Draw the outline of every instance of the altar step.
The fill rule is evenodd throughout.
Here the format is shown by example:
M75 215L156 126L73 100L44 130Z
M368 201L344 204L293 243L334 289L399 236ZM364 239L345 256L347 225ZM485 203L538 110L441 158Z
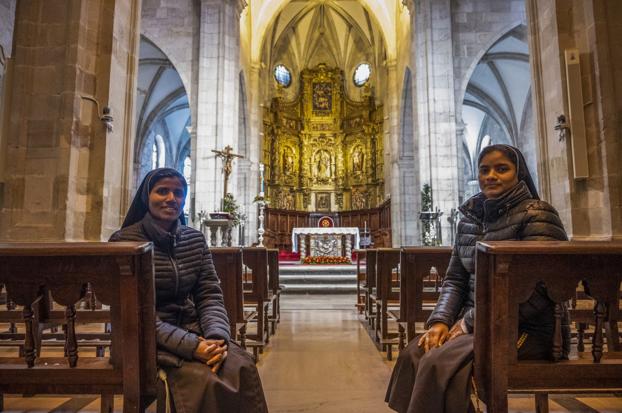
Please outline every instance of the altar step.
M347 294L356 292L356 265L279 265L279 272L280 284L284 286L283 294Z

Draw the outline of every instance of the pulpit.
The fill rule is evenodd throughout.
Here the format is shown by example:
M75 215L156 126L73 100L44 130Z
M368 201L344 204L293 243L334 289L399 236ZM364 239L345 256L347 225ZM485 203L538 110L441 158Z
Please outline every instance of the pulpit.
M309 256L340 256L351 257L353 247L358 250L360 240L359 229L356 227L308 227L304 228L294 228L292 232L292 252L300 252L301 260L307 256L307 251Z

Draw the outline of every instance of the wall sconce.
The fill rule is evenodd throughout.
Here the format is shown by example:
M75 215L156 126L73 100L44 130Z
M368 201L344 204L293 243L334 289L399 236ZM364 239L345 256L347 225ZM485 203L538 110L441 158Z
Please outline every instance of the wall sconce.
M570 127L566 120L566 116L562 114L557 117L557 122L554 128L554 130L558 131L559 141L565 141L570 131Z
M95 103L97 111L99 117L101 122L103 123L106 128L107 132L113 133L113 123L114 119L111 113L111 108L105 105L102 112L100 112L100 106L98 101L94 97L86 95L81 95L81 98Z

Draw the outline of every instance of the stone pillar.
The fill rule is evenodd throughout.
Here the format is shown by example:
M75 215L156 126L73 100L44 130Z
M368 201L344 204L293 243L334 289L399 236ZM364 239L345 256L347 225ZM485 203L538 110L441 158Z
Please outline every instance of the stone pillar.
M237 152L238 122L239 77L240 65L239 57L240 31L240 14L246 3L242 0L201 0L199 58L198 102L197 119L197 138L195 160L196 165L195 186L196 190L195 194L196 212L219 210L223 194L224 176L222 170L222 160L214 156L213 149L221 150L227 145L231 145ZM234 161L233 173L230 178L230 191L235 197L237 184L236 161Z
M6 131L6 147L0 149L6 156L4 201L0 218L0 240L99 240L118 227L128 195L133 129L132 125L134 84L138 43L140 1L122 0L104 0L93 2L52 0L17 2L13 57L14 61L13 81L5 89L11 100ZM103 106L111 106L114 119L114 133L107 132L100 119ZM99 108L90 100L97 99Z
M415 98L417 111L416 132L418 139L418 156L421 187L428 182L432 187L434 208L438 207L447 216L452 208L457 208L459 201L458 185L460 174L458 162L459 144L456 133L455 114L451 8L451 0L415 0L415 13L411 13L413 17L412 27L414 27L411 53L415 61ZM445 245L450 238L450 225L443 217L442 224L442 236ZM422 188L418 188L417 194L419 195Z
M398 141L400 136L399 119L399 99L397 65L397 60L391 60L386 63L387 79L387 87L388 91L385 106L385 121L384 125L385 137L383 149L384 149L384 171L385 191L389 189L391 197L391 220L392 246L401 246L403 228L400 180L400 158Z
M245 207L247 218L247 224L245 228L245 236L246 244L249 245L257 240L258 216L258 205L252 201L258 195L259 189L259 163L262 162L261 149L261 145L265 137L262 135L263 115L262 109L260 106L260 67L257 63L250 66L246 77L247 85L246 85L248 108L248 127L249 135L247 138L247 170L245 174L246 179L244 188L239 188L242 202Z
M0 0L0 210L3 204L4 186L5 179L4 176L6 157L4 150L6 146L6 140L5 121L8 121L8 116L5 116L5 110L7 112L10 104L4 93L6 83L10 82L9 78L11 75L9 68L11 64L12 49L16 0Z
M619 23L622 19L622 8L620 2L615 0L562 1L556 0L528 0L527 5L532 63L533 91L538 139L541 196L557 208L568 233L574 239L590 239L597 240L622 239L622 173L618 161L622 155L622 143L620 139L620 126L622 106L622 28ZM554 130L557 116L563 114L568 117L566 74L564 60L564 50L578 47L580 54L584 115L588 153L589 175L588 179L573 179L571 137L560 143L558 132Z

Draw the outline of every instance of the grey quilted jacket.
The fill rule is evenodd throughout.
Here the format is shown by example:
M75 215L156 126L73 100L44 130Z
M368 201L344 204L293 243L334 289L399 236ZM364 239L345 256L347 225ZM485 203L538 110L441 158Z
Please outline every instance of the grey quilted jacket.
M459 222L455 244L437 305L426 323L428 327L437 322L442 322L451 327L461 315L471 333L474 323L475 251L476 241L523 240L567 240L567 236L556 210L546 202L533 198L523 181L497 199L487 199L480 193L471 198L461 206L460 210L464 216ZM519 331L542 336L551 336L554 324L554 303L547 297L545 287L540 283L528 301L519 306Z
M170 234L156 225L148 212L141 221L118 231L111 236L110 241L153 241L154 247L156 309L156 327L158 347L183 359L192 360L194 351L199 343L198 333L206 338L230 340L229 323L223 300L223 295L210 253L202 233L189 227L178 224ZM194 326L190 332L188 326Z

